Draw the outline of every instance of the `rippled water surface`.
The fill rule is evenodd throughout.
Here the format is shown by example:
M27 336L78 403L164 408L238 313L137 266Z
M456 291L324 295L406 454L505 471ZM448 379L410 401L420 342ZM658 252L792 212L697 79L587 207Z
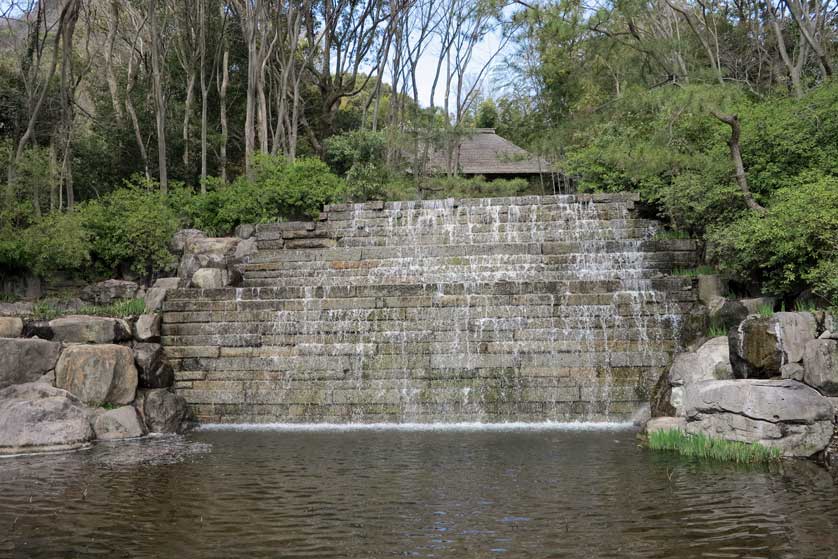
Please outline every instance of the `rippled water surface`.
M0 459L0 557L256 557L375 558L379 557L520 558L690 558L695 557L838 558L838 490L828 473L808 463L796 463L769 471L685 460L666 454L654 454L636 447L634 432L628 430L394 431L367 430L334 432L286 431L199 431L186 436L95 447L75 454Z

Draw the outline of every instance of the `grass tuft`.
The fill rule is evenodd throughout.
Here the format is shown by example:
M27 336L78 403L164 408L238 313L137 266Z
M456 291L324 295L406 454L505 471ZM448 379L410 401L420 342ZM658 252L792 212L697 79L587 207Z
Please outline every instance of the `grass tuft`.
M115 302L109 305L92 305L79 308L75 310L69 310L59 309L47 303L35 303L33 310L33 318L40 320L52 320L59 317L69 315L81 315L120 318L124 318L143 314L145 309L145 303L143 299L132 299Z
M765 463L779 460L781 456L780 450L776 448L769 448L757 443L752 444L741 442L729 441L700 434L689 435L678 429L655 431L648 436L648 444L651 449L658 450L675 451L685 456L722 461L729 461L739 463Z
M712 322L709 327L707 333L707 337L713 338L723 336L727 336L727 330L723 324Z
M773 305L769 304L761 304L758 308L758 313L761 317L765 318L769 318L775 315Z
M695 277L702 275L713 275L717 273L715 269L711 266L706 265L702 265L694 268L676 268L672 270L672 275L676 276Z
M812 301L803 301L799 300L795 302L795 312L814 312L818 310L817 305Z

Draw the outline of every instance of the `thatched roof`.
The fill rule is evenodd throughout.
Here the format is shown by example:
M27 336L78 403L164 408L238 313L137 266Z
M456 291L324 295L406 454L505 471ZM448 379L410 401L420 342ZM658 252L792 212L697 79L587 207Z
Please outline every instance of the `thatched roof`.
M461 139L459 147L459 172L465 175L530 175L550 172L551 166L547 161L530 153L496 134L494 129L488 128L477 128L474 133ZM431 157L430 166L434 171L443 171L447 169L447 157L444 150L435 150Z

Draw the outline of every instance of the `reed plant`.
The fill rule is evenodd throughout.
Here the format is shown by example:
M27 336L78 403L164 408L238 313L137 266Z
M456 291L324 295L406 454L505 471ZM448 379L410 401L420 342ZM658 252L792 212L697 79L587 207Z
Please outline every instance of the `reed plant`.
M696 277L700 275L713 275L717 273L715 269L711 266L706 265L702 265L697 267L691 268L676 268L672 270L672 275L677 276L692 277Z
M688 434L678 429L655 431L649 435L648 440L649 449L657 450L674 451L685 456L721 461L727 461L739 463L765 463L779 460L781 456L780 450L776 448L770 448L757 443L747 443L722 439L699 434Z

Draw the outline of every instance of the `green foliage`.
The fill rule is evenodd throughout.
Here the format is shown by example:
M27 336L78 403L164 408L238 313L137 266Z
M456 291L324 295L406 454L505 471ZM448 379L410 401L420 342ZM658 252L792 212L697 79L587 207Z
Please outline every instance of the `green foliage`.
M757 310L759 315L764 318L771 318L774 314L774 309L773 305L769 304L760 304Z
M780 450L776 448L769 448L757 443L751 444L735 441L730 441L700 434L689 435L678 429L660 430L650 433L648 440L649 449L658 450L675 451L685 456L722 461L730 461L738 463L765 463L779 460L781 456Z
M818 291L829 297L831 292L829 274L830 260L834 259L838 246L838 177L806 173L793 184L780 189L771 196L765 215L749 212L728 226L714 228L709 237L712 242L712 255L719 260L721 271L737 278L761 281L767 291L778 295L801 291L809 280L817 284Z
M261 156L256 159L252 180L243 175L227 186L216 179L207 180L208 193L199 195L177 190L174 195L186 221L210 234L219 235L229 234L238 225L244 223L261 223L286 219L315 218L324 205L339 201L345 196L346 188L345 182L332 173L326 164L317 159L305 158L289 163L282 157Z
M128 300L117 301L108 305L92 305L68 310L57 306L48 301L41 301L34 304L32 317L37 320L50 320L67 315L81 315L118 318L125 318L138 316L144 313L145 303L144 299L132 299Z
M92 241L92 234L85 226L83 213L76 211L69 212L55 212L35 221L32 225L20 233L19 240L10 240L3 244L10 246L17 244L6 256L12 255L22 259L14 267L18 269L26 268L42 277L56 271L78 272L83 270L91 263Z
M727 335L727 331L723 324L712 322L709 327L707 333L707 337L713 338Z
M455 176L450 177L444 176L437 176L424 179L426 189L434 192L434 197L450 197L463 198L516 196L533 193L533 188L526 179L497 179L489 182L482 176L469 177Z
M125 263L136 273L149 277L155 271L163 269L172 263L173 258L168 249L168 244L179 225L178 217L157 189L148 189L141 185L128 183L125 188L119 189L100 199L86 203L82 210L85 226L93 235L93 252L98 263L113 271Z
M346 176L354 165L374 165L380 168L384 164L387 142L384 132L375 132L368 130L356 130L335 135L329 138L326 143L324 159L334 173L340 176Z
M497 107L493 99L490 98L482 102L478 107L475 124L477 128L496 128L499 116Z
M838 256L833 251L833 257L819 261L818 264L805 273L805 278L811 282L815 293L821 297L829 307L838 312Z

